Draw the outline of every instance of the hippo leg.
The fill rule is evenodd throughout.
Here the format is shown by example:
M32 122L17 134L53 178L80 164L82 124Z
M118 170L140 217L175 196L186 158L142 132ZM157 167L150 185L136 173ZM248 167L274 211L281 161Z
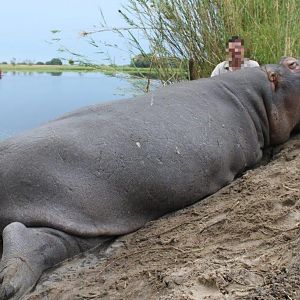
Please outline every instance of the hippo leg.
M15 222L5 227L2 234L3 246L3 252L0 267L0 299L19 299L34 286L41 275L43 271L68 258L98 245L112 239L108 237L90 238L85 239L73 236L57 230L49 228L33 228L27 227L21 223Z

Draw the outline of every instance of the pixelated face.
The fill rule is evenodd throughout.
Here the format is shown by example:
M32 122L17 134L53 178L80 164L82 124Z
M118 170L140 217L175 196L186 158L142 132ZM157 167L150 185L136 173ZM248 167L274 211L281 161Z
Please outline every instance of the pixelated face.
M244 47L240 41L237 41L233 42L229 42L228 44L228 48L226 50L229 55L229 61L232 57L232 59L239 59L243 60L244 58Z

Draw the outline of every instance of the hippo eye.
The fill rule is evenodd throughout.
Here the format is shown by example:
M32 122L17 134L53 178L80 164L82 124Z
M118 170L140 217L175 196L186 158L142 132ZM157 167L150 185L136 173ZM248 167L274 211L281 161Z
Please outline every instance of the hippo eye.
M289 64L289 67L292 69L296 68L297 64L296 62L293 62Z

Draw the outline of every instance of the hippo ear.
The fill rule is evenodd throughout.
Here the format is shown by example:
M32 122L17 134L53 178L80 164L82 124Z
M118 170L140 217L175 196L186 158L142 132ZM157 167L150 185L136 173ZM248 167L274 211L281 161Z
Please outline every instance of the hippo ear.
M268 70L267 72L269 81L272 83L272 87L273 91L276 91L278 85L279 79L279 74L276 72L272 70Z

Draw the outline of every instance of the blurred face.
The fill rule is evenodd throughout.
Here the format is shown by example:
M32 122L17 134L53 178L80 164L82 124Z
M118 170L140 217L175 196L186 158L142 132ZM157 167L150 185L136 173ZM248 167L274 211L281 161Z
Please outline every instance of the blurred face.
M228 43L228 47L226 50L228 54L229 58L230 65L233 67L241 67L241 65L244 61L244 47L240 41L236 41L234 42L230 42Z

